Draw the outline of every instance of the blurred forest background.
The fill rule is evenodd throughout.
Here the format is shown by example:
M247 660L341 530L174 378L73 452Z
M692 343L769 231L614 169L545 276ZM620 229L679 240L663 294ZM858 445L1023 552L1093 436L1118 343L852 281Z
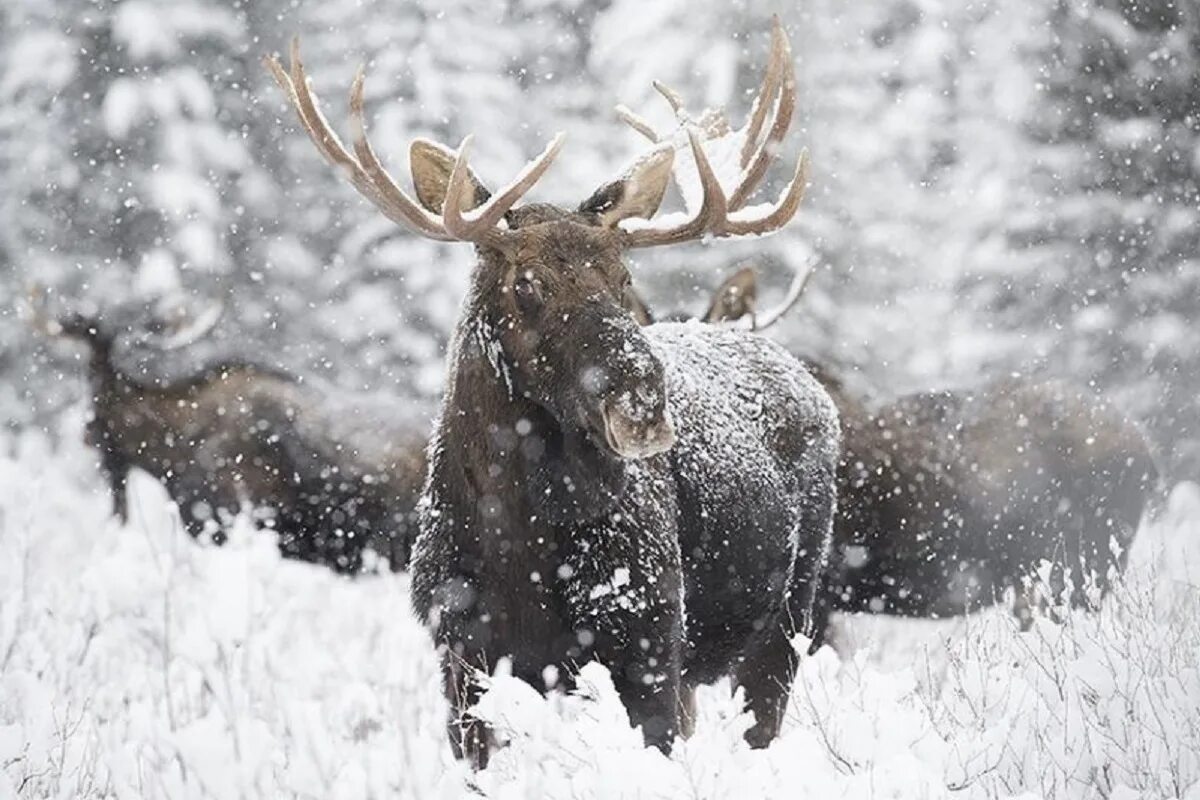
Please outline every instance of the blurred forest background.
M308 67L335 127L347 133L346 94L357 65L368 64L367 98L373 140L394 173L407 179L407 143L417 135L454 143L476 132L474 166L494 184L507 180L558 129L568 133L566 150L534 195L561 204L578 203L644 146L611 111L621 101L666 127L670 116L649 82L662 78L699 107L720 104L741 120L765 59L770 14L779 13L793 37L800 83L800 120L788 146L813 152L812 188L797 222L774 239L636 253L635 280L657 310L703 309L708 294L735 265L751 259L760 266L766 305L784 292L793 271L814 260L820 267L801 305L775 334L793 348L843 365L855 384L880 396L1012 373L1075 378L1110 393L1148 427L1173 477L1200 479L1200 8L1171 0L909 0L708 3L629 0L346 0L300 3L291 0L0 0L0 422L53 427L56 413L85 394L78 354L34 335L21 308L30 282L95 307L175 293L225 300L228 310L215 343L350 387L395 392L407 403L432 405L441 387L443 349L467 283L470 248L424 241L392 226L319 159L259 60L300 34Z

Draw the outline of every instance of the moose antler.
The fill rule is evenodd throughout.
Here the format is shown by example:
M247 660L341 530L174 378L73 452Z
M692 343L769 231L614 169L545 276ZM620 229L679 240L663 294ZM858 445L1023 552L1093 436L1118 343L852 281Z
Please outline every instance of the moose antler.
M701 206L694 218L673 228L663 229L648 227L630 230L631 246L650 246L666 244L706 235L717 236L763 235L776 231L788 222L798 210L806 186L809 161L807 151L801 152L791 181L777 201L764 209L745 207L760 183L793 119L796 97L794 66L789 41L777 16L773 21L771 48L767 69L746 125L741 131L732 132L722 111L707 111L695 121L688 115L679 94L657 81L654 87L669 103L694 155L702 192ZM716 175L701 144L701 140L720 140L735 135L744 137L739 158L740 172L735 186L727 195ZM618 106L617 113L620 118L649 140L656 143L675 137L659 135L648 122L624 106ZM768 111L773 111L770 125L766 126Z
M61 335L62 327L59 322L51 317L47 310L49 290L43 283L32 283L26 286L26 318L29 325L39 334L52 337Z
M735 320L729 320L726 324L739 329L746 329L756 331L763 331L779 322L798 302L815 270L811 263L802 270L796 272L785 296L775 307L761 314L753 313Z
M319 151L329 163L345 173L354 187L391 220L434 240L483 242L497 245L506 232L497 226L503 217L546 171L562 146L564 134L557 134L547 147L515 179L476 210L465 214L463 208L469 200L466 179L469 174L468 157L471 137L464 138L456 156L441 217L429 212L400 187L383 166L369 142L365 128L363 94L365 75L361 68L353 81L350 97L351 120L354 130L353 153L347 149L321 112L318 99L312 89L299 56L299 40L294 38L291 46L289 70L285 70L276 57L266 57L264 62L298 114L300 121Z
M169 333L150 338L150 344L161 351L173 351L186 348L206 337L216 326L224 314L225 304L217 299L209 302L200 314L193 316L184 316L176 329Z

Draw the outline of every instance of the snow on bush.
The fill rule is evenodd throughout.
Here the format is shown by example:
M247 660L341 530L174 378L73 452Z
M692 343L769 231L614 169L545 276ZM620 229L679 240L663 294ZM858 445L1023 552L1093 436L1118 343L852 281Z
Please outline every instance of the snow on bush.
M749 751L740 737L751 722L725 684L701 690L697 733L667 757L641 746L603 666L584 666L575 696L545 698L499 669L478 710L507 742L486 771L474 776L452 760L444 736L444 708L430 639L411 615L406 578L383 574L350 581L309 565L281 561L271 540L241 523L225 547L200 546L184 534L160 487L147 479L135 481L130 524L115 522L89 452L81 448L77 419L57 448L36 434L0 443L0 797L97 798L459 797L470 794L501 798L947 797L1200 798L1200 489L1185 484L1173 492L1161 519L1141 532L1127 578L1098 615L1071 614L1062 625L1042 620L1024 635L1002 610L944 623L846 618L837 632L842 658L827 648L804 662L781 738L765 751Z

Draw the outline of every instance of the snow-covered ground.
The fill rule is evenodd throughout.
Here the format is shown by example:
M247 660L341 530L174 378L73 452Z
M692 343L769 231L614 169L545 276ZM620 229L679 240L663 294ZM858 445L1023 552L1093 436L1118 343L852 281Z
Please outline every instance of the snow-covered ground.
M1177 486L1159 519L1139 536L1127 581L1098 615L1074 615L1061 626L1045 620L1025 635L1000 611L946 623L842 620L839 635L842 657L827 648L804 663L784 733L767 751L749 751L740 738L749 721L723 685L702 693L697 733L667 757L641 747L602 667L584 668L581 697L544 700L524 684L498 676L480 708L512 742L474 777L452 760L443 736L444 713L430 641L409 611L407 579L390 575L346 581L322 569L280 560L269 538L243 529L222 549L197 545L181 530L160 488L147 478L135 482L129 525L110 519L105 491L78 436L78 421L66 424L60 449L34 434L0 443L0 797L111 798L458 797L471 794L508 798L926 798L943 797L1200 798L1200 488Z

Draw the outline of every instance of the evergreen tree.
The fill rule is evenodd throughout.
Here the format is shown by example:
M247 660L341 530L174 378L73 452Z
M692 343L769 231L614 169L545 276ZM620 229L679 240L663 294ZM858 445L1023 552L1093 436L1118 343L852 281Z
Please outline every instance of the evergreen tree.
M57 407L78 365L39 361L38 342L15 312L31 277L68 297L107 302L178 289L227 300L219 348L234 348L356 388L380 388L425 403L441 392L443 351L465 287L472 249L422 240L385 220L316 155L259 59L300 36L306 64L334 127L348 136L347 92L358 65L367 66L367 112L372 141L398 179L407 183L407 147L419 135L453 145L475 132L474 167L493 186L507 179L559 129L568 132L568 144L533 199L575 203L646 147L612 112L623 101L666 128L671 117L649 84L658 77L679 90L694 109L722 105L740 120L758 83L770 16L779 12L792 35L800 84L798 116L781 162L806 145L813 154L812 188L795 225L772 239L633 254L634 276L657 310L697 309L736 262L758 263L768 296L815 256L823 267L801 309L774 332L794 349L860 368L862 383L897 391L978 380L999 370L1084 376L1119 394L1169 443L1194 436L1200 343L1190 332L1200 304L1200 270L1196 270L1198 11L1163 0L1058 0L1057 4L895 0L864 4L754 0L700 7L682 0L521 0L484 6L465 0L293 4L284 0L9 0L0 10L0 287L11 300L0 314L0 373L21 375L0 403L26 422L31 406ZM1179 443L1175 460L1196 464L1200 448ZM775 170L763 194L778 192L783 170Z
M1043 90L1037 113L1031 116L1028 133L1033 143L1028 194L1008 233L1014 257L1011 273L984 285L982 305L1006 328L1024 331L1036 355L1036 364L1048 372L1084 376L1106 391L1114 392L1149 425L1175 477L1200 477L1200 339L1194 329L1200 314L1200 158L1200 82L1200 8L1167 0L1058 0L1049 16L1049 36L1041 60Z

